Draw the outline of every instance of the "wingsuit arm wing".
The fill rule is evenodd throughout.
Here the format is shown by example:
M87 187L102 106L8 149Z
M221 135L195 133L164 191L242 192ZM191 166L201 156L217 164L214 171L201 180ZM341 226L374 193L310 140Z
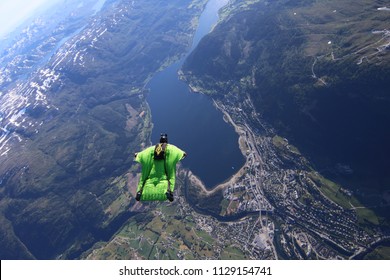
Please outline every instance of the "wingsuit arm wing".
M145 182L148 178L149 175L152 168L152 160L151 153L153 153L153 147L150 147L138 153L135 153L135 157L134 160L139 163L141 164L142 168L141 176L137 187L137 192L141 190Z

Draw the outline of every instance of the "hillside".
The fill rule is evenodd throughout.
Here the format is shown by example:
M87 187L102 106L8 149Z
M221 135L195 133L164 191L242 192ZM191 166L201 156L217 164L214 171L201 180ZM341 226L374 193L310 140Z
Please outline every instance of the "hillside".
M134 153L149 144L151 131L150 111L145 99L145 85L154 73L180 56L190 45L199 15L206 1L170 1L168 5L164 2L151 0L139 2L122 0L106 1L101 10L96 10L96 1L66 1L48 14L34 21L7 47L2 46L0 81L0 119L1 123L0 138L0 259L30 259L76 258L97 240L106 240L133 214L129 209L134 203L127 179L139 170L132 162Z
M390 56L389 9L385 7L386 1L362 1L236 1L223 11L224 18L211 34L203 39L197 48L187 60L183 68L183 78L189 82L194 90L212 95L214 99L229 100L243 100L249 96L259 116L280 135L288 139L310 162L311 166L322 174L350 189L368 205L389 205L388 194L390 179L387 171L388 167L390 132L388 128L390 97L389 93ZM388 216L388 207L375 207L378 214Z
M184 64L179 76L187 82L193 91L209 95L217 108L222 111L224 120L233 126L239 137L239 146L246 159L244 166L225 182L210 190L190 171L180 168L175 203L168 205L151 203L143 205L148 215L139 214L129 218L120 230L107 242L98 243L81 257L89 259L307 259L388 259L389 229L388 211L389 207L387 177L380 171L387 166L379 161L360 161L352 158L346 148L358 149L361 144L365 149L373 147L361 141L369 139L370 127L375 128L379 140L377 149L386 154L387 131L384 126L388 117L388 80L388 34L386 30L387 9L379 1L375 4L364 1L249 1L230 1L221 13L222 19L209 35L203 38ZM358 168L361 163L378 173L369 177ZM362 121L360 111L370 118L357 128L351 120ZM358 176L366 176L367 182L358 180Z

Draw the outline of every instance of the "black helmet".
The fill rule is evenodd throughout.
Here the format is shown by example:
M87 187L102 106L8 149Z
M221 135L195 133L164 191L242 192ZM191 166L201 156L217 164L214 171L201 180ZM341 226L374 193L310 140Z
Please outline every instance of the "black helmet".
M168 138L167 134L163 133L161 133L160 136L160 143L168 143Z

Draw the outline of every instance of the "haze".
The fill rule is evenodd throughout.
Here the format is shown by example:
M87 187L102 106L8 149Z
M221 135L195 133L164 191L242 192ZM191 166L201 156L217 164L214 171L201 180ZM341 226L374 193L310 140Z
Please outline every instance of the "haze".
M34 12L45 4L50 2L50 0L0 0L0 37L3 37L13 30L31 16L32 16Z

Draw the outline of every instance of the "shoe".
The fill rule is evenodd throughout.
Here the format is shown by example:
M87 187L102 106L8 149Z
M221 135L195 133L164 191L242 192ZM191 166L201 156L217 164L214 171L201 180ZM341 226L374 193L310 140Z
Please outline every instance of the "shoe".
M171 191L167 191L169 192L166 192L166 196L169 201L171 202L174 200L173 193Z
M138 201L140 201L141 197L141 192L137 192L135 199Z

